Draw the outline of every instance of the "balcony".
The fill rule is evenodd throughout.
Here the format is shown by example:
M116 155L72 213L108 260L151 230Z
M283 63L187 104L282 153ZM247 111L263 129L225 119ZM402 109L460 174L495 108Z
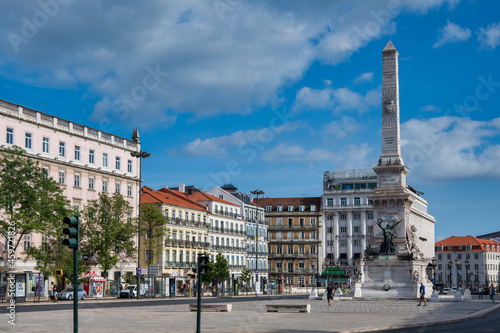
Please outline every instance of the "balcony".
M313 225L269 225L268 229L269 231L276 230L314 230L318 229L318 226L315 224Z

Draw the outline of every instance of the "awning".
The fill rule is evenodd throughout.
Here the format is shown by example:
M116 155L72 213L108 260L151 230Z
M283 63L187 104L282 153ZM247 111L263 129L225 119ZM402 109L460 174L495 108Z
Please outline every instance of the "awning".
M337 267L327 267L321 274L322 277L331 276L333 276L338 277L336 276L344 277L345 273Z
M107 280L104 278L96 275L94 271L92 272L91 273L90 271L85 274L81 276L78 277L82 279L85 278L89 278L89 280L97 282L104 282Z

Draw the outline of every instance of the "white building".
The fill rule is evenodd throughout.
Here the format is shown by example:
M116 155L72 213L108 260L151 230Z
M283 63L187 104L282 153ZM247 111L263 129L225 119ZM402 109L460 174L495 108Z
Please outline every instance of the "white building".
M240 206L243 213L243 219L245 220L246 242L246 267L253 272L251 283L254 284L258 279L262 287L266 284L268 279L268 250L267 231L268 225L264 218L264 208L259 207L252 202L250 195L237 191L237 188L230 184L226 184L221 187L217 186L207 192L221 199L223 199Z
M372 206L367 196L372 193L377 184L377 176L372 169L347 169L324 173L322 205L323 220L325 227L322 241L324 246L323 258L329 260L331 266L336 266L339 261L347 276L355 275L353 261L357 260L369 245L368 241L372 232L374 215Z
M187 195L190 199L202 204L208 207L209 215L209 225L210 253L213 258L220 252L225 256L228 262L230 276L236 278L241 277L241 271L245 266L246 259L245 254L245 240L244 221L242 217L240 206L212 195L205 192L193 192Z
M453 236L435 243L435 249L437 265L435 273L435 285L445 288L459 287L459 286L476 288L493 284L498 286L500 271L500 243L493 240L480 239L472 236Z
M100 192L104 191L110 193L117 192L122 193L133 209L131 217L137 216L139 185L139 175L140 161L136 158L131 157L131 152L139 152L141 148L138 138L134 141L40 112L0 100L0 151L13 146L18 146L26 150L26 155L35 161L39 162L42 167L47 170L48 175L58 181L63 189L65 196L75 208L81 209L91 200L97 199ZM42 236L38 234L26 234L21 247L17 249L15 270L19 272L32 271L35 264L33 260L24 261L25 257L23 253L30 246L39 246L42 242ZM118 278L127 271L134 272L137 264L133 259L128 257L121 260L119 266L109 272L108 279ZM6 249L5 240L0 238L0 246L2 250ZM6 267L6 260L0 260L0 267ZM1 258L7 258L4 252Z

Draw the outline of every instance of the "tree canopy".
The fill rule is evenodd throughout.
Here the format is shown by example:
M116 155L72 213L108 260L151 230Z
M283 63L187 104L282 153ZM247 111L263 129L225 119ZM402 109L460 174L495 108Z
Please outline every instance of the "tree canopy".
M120 193L115 193L110 196L103 192L101 192L98 199L90 201L84 208L81 216L83 221L80 225L80 230L82 230L81 245L82 253L88 257L90 261L99 264L104 272L106 272L116 266L121 256L129 255L133 257L136 249L134 239L137 232L137 225L135 219L131 219L132 208Z
M146 261L148 266L154 262L155 258L157 258L162 254L165 236L168 236L166 223L169 221L162 213L160 209L154 204L141 204L141 235L145 235L144 242L144 247L150 254Z

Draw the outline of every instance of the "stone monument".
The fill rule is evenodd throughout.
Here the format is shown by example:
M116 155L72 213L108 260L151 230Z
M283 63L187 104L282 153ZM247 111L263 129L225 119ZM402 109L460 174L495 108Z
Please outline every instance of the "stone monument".
M427 201L422 198L421 193L406 184L406 176L409 170L404 164L401 154L400 133L400 111L398 65L398 52L390 40L383 51L382 114L382 150L378 165L373 169L377 175L377 187L368 198L372 202L374 213L374 222L369 246L358 262L358 271L355 284L355 297L410 298L418 297L420 282L424 282L428 295L431 296L432 284L429 279L431 271L428 267L434 255L434 227L435 219L427 213Z

